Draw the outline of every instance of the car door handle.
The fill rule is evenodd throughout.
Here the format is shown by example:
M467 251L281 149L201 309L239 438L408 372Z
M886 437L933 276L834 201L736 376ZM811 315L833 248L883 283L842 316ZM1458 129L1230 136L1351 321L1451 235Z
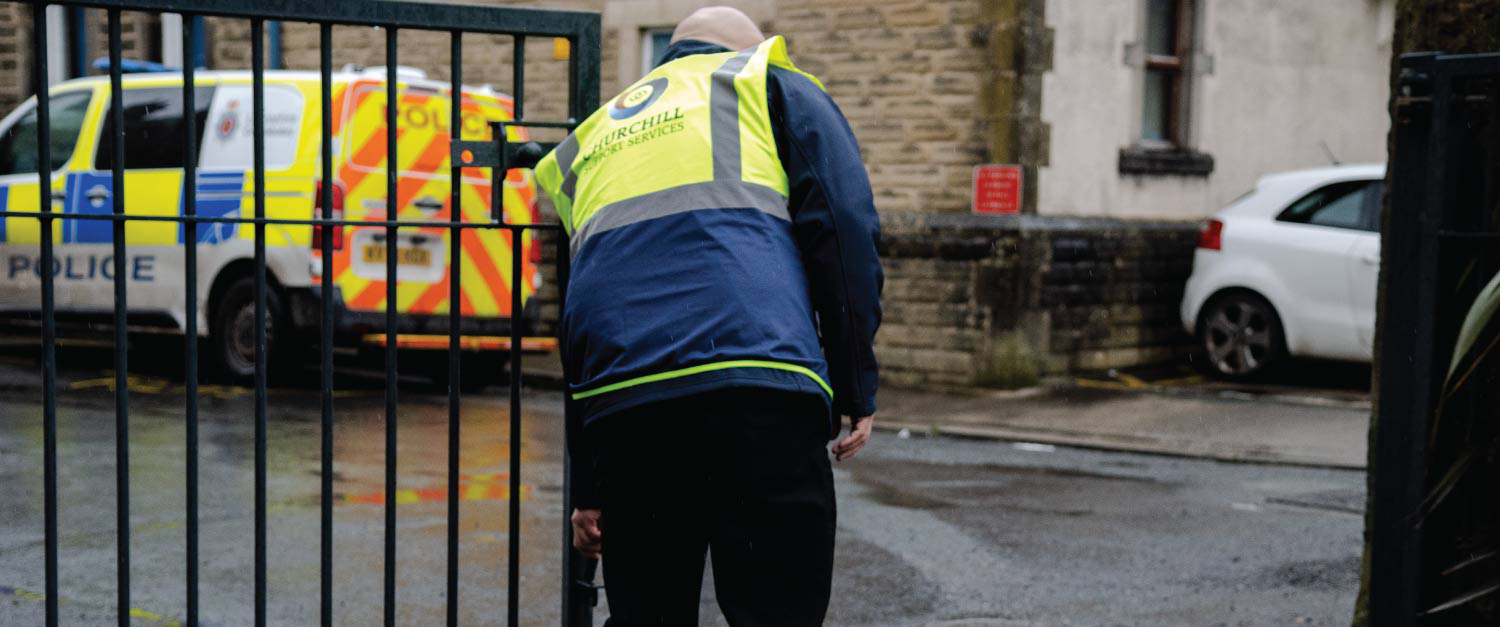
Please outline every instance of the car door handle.
M442 209L443 203L439 200L430 196L424 196L414 200L413 205L420 209L434 212Z
M1378 266L1380 263L1380 257L1362 256L1360 259L1362 264L1369 266Z
M86 191L86 197L93 205L97 206L101 205L104 201L109 199L111 195L109 191L101 186L96 186Z
M51 194L51 198L52 202L57 203L61 203L66 202L66 196L65 192L61 191L53 191Z

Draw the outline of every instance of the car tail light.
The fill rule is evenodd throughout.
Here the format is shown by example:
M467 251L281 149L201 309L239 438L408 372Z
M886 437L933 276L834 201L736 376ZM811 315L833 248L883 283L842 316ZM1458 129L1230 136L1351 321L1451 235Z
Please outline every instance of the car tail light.
M1198 246L1199 248L1211 250L1221 250L1223 226L1223 222L1217 219L1210 219L1205 221L1200 231Z
M342 220L344 216L344 191L341 185L335 183L332 188L332 205L330 215L332 220ZM314 213L314 219L323 219L323 181L319 180L315 194ZM341 250L344 245L344 230L342 225L336 225L332 227L332 249ZM314 225L311 246L316 249L321 249L322 233L322 225Z

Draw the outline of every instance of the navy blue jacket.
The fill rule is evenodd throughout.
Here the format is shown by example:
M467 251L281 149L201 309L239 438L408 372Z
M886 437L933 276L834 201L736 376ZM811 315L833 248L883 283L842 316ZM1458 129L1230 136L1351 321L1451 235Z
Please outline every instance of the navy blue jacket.
M785 328L784 338L772 333L756 337L727 336L755 357L800 364L823 374L833 390L833 414L860 417L875 413L877 367L871 342L881 319L880 295L884 278L875 246L880 231L869 180L853 133L833 100L806 76L772 66L768 78L768 104L779 157L788 177L792 243L797 250L775 250L777 243L758 240L724 244L769 247L765 253L800 259L805 293L760 295L766 309L782 320L758 320L759 333ZM567 308L585 319L565 321L563 345L585 346L584 355L564 354L569 381L587 388L610 383L606 380L586 381L591 373L605 372L611 363L683 360L682 354L666 355L659 336L676 333L667 325L650 326L649 321L617 321L602 313L617 299L649 299L674 303L673 292L695 293L691 275L651 267L617 267L623 260L648 259L664 254L650 245L676 239L675 229L712 228L731 234L768 217L756 210L693 212L704 223L680 222L641 226L661 232L609 232L590 238L578 252ZM583 432L584 424L633 406L728 387L765 387L827 395L806 376L789 372L748 368L707 373L655 385L628 388L576 401L567 421L575 463L575 504L583 509L597 505L592 474L595 458ZM689 55L727 52L721 46L689 40L668 47L658 65ZM590 344L589 329L601 325L612 326L611 335L639 333L641 339L626 347ZM588 268L587 248L607 245L625 254L609 256L616 268ZM662 274L662 280L612 285L609 271L639 276ZM814 328L820 348L800 346L802 328ZM689 301L678 320L702 320ZM779 311L790 306L808 307L812 312ZM601 304L580 303L581 297ZM661 293L639 294L642 289Z

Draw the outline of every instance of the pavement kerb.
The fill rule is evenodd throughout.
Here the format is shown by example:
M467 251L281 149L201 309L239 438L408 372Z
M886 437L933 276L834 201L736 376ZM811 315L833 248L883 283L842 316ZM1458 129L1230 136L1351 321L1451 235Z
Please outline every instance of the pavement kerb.
M874 431L897 433L904 429L914 434L1006 442L1028 442L1094 450L1138 453L1192 459L1203 459L1234 463L1266 464L1342 470L1366 470L1366 464L1345 464L1325 459L1293 455L1261 454L1251 451L1214 450L1184 441L1168 442L1148 438L1055 431L1013 429L997 427L959 426L882 421L877 413Z

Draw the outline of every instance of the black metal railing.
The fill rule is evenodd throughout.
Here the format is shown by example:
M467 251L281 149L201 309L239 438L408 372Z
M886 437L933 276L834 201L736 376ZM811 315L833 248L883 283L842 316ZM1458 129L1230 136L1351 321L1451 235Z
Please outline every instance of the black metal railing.
M265 625L268 600L266 580L267 314L266 226L287 225L313 226L322 255L319 352L321 400L320 481L320 622L333 624L333 478L334 228L340 226L383 227L385 234L385 499L383 616L385 625L395 625L396 607L397 361L397 232L402 229L446 229L449 235L448 413L446 623L458 624L460 416L461 248L464 230L493 229L509 232L511 248L510 400L508 570L507 624L518 625L519 592L522 329L522 241L527 233L552 232L566 251L565 236L557 225L504 223L497 193L491 222L465 222L461 209L461 172L464 167L492 167L492 189L499 190L509 167L529 167L546 145L508 146L503 127L495 132L495 143L464 162L459 155L468 143L455 136L451 142L451 218L447 221L397 220L397 132L387 132L386 219L346 221L333 215L332 27L338 25L380 26L385 32L386 103L398 102L398 36L404 30L447 32L450 37L451 127L460 134L463 69L461 42L466 32L513 37L514 125L570 129L597 106L600 23L597 13L411 2L345 2L338 0L118 0L32 2L31 75L36 101L39 207L37 211L0 211L0 218L34 218L39 224L40 264L54 263L54 230L59 220L107 220L112 224L113 247L118 623L131 622L129 428L126 223L166 220L190 232L205 224L249 224L254 230L255 337L254 412L254 624ZM183 67L184 184L180 216L127 215L125 204L125 119L122 99L122 11L181 12L183 51L193 51L204 37L191 17L210 16L249 20L253 101L253 217L199 216L196 188L195 70L190 59ZM53 212L46 8L50 5L99 8L107 12L112 151L113 211L107 215ZM321 214L307 219L270 218L266 211L265 67L264 28L267 19L316 23L319 28L321 90ZM199 614L199 393L197 236L182 237L185 298L185 546L186 624L197 625ZM43 394L45 615L48 626L58 623L58 572L56 295L52 271L39 271ZM526 37L559 37L569 41L567 120L535 122L524 121ZM593 589L572 574L593 569L570 549L568 465L563 463L562 621L566 625L589 624ZM558 284L566 286L568 255L558 253ZM397 129L397 106L387 106L385 124Z

